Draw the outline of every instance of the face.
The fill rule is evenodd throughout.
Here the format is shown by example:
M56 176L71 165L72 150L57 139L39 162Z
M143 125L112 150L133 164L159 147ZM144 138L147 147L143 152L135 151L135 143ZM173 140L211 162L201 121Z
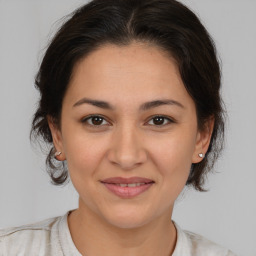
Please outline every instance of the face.
M49 120L56 150L62 152L62 160L66 159L71 179L80 197L80 203L79 208L85 212L90 212L102 220L117 227L129 228L138 227L162 217L170 218L175 200L184 187L192 164L200 161L199 153L206 152L209 142L209 134L198 130L195 104L185 88L174 60L155 47L143 44L135 43L124 47L106 45L90 54L75 66L73 76L64 98L61 117L61 129L56 128ZM138 177L150 179L154 183L145 191L135 196L125 198L117 195L109 190L102 181L112 177L121 177L125 178ZM103 104L90 104L87 99L107 102ZM144 103L158 101L158 103L146 104Z

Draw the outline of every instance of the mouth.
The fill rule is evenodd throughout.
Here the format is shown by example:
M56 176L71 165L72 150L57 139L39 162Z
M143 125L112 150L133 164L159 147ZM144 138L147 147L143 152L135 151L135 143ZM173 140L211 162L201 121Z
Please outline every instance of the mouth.
M141 183L122 183L124 184L120 183L121 184L117 183L107 183L103 182L101 183L116 185L114 186L127 187L136 187L141 186L147 184L152 184L155 182Z
M154 183L154 181L150 179L142 177L132 177L128 178L120 177L110 177L112 178L108 178L101 181L102 183L115 184L136 184L143 183L147 184L150 183Z
M153 180L145 178L139 177L124 178L122 177L111 177L113 178L109 178L102 181L101 182L108 190L117 196L121 198L131 198L136 196L146 191L155 183Z

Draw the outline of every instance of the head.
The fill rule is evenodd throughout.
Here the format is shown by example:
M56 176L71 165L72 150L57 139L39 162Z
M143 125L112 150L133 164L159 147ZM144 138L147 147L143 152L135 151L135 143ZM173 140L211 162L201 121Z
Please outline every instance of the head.
M57 32L46 51L36 78L36 85L41 95L38 108L34 116L31 133L41 137L52 147L46 160L49 173L54 184L59 185L67 181L70 175L76 188L77 177L88 169L96 173L95 179L105 178L109 175L122 176L135 176L148 175L160 182L162 176L153 175L158 171L168 172L168 168L177 170L170 179L177 178L177 194L186 184L202 192L205 179L212 168L222 148L224 129L223 106L220 94L220 70L213 41L208 33L195 14L179 2L171 0L94 0L76 10ZM158 99L172 99L172 105L163 104L157 108L140 111L140 107L143 103ZM86 105L84 98L106 101L116 109L114 111ZM89 122L85 117L86 113L99 115L105 119L94 119L100 121L101 128L90 128L84 124ZM150 124L158 125L156 121L170 124L163 128L151 128L148 117L154 114L169 117L169 121L160 117ZM53 154L57 151L63 151L59 159L64 162L56 161ZM109 173L99 173L104 169L108 169ZM198 153L204 153L204 158L199 158ZM182 172L183 176L174 176Z

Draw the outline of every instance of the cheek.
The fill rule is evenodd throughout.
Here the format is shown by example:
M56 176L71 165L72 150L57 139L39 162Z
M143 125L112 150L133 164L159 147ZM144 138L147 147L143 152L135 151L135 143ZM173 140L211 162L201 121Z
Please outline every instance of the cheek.
M173 163L171 164L174 165L179 165L183 163L191 163L192 161L192 156L194 151L195 145L195 137L193 133L184 131L184 132L175 133L168 135L170 136L167 135L159 140L157 137L155 141L150 138L152 142L151 148L154 150L155 154L165 162Z
M92 174L97 167L102 156L101 152L102 144L100 140L94 139L89 135L85 136L85 134L80 132L74 132L67 134L69 135L63 138L65 142L63 146L65 151L68 167L70 174L72 180L72 175L77 180L83 177L92 175ZM65 136L64 132L63 133Z
M194 152L195 142L194 137L184 132L180 134L175 134L175 136L170 136L164 140L157 142L159 143L154 143L155 147L152 147L151 156L163 178L163 182L169 183L174 187L178 186L179 187L184 186L188 177L191 168L193 152Z
M73 144L77 146L76 147L72 149L72 145L66 150L67 154L67 162L69 167L72 172L81 172L86 173L90 172L96 168L96 164L100 161L100 157L99 148L88 144L82 144L80 141L80 144L76 143Z
M69 172L69 175L73 185L77 191L80 196L86 204L92 208L94 207L93 201L97 200L97 191L95 191L95 184L97 184L97 172L101 157L99 150L100 150L99 146L91 141L84 138L80 139L74 136L71 140L67 141L66 144L67 164ZM92 194L91 191L96 192Z

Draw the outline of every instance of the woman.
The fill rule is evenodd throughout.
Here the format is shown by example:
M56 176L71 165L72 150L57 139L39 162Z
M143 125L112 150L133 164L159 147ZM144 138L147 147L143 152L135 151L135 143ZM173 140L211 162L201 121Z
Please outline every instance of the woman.
M174 0L94 0L75 11L72 16L59 30L46 51L36 79L36 84L41 96L38 108L34 116L31 133L35 136L41 136L52 147L47 158L49 173L54 184L59 185L67 181L69 176L79 195L79 208L58 217L25 226L2 230L0 234L0 251L4 255L133 255L162 256L197 255L234 255L232 252L198 235L181 229L171 218L175 201L185 186L191 186L200 191L204 191L204 180L221 151L224 128L223 108L220 93L220 70L213 41L196 16L186 7Z

